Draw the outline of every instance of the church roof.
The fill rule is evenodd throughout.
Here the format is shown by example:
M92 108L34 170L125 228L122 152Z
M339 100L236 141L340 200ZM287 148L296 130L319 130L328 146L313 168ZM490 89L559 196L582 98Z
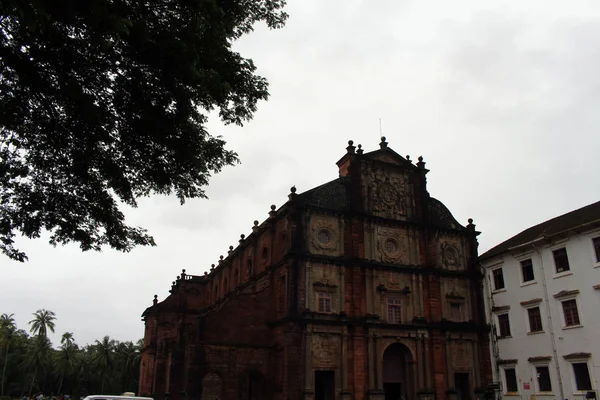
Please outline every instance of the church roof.
M558 234L565 233L575 228L595 222L600 222L600 201L578 209L551 219L529 228L490 249L479 257L480 261L486 259L499 255L508 251L513 247Z

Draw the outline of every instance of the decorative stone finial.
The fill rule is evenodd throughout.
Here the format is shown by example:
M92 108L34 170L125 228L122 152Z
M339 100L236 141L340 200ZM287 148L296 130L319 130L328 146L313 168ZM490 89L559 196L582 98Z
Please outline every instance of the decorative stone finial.
M172 283L172 287L174 287L176 283L174 280Z
M243 242L245 239L245 234L241 234L240 237L239 243L243 243Z
M179 281L181 279L179 275L176 277L176 281Z
M219 264L222 263L224 258L223 255L220 255L219 262Z
M290 194L288 195L288 199L292 202L297 195L296 192L297 190L295 186L295 185L290 188Z
M388 144L386 141L386 137L382 136L381 139L380 145L379 143L381 149L387 148Z
M358 144L358 147L357 154L363 154L364 150L363 152L362 145L360 144Z
M210 267L211 273L215 268L215 264L211 264L211 269Z
M406 160L410 162L412 162L410 159L410 155L406 155Z
M276 207L275 205L271 205L271 208L270 206L271 211L269 213L270 218L275 218L277 213L276 212Z
M153 300L153 305L156 305L158 302L157 298L159 297L155 294Z
M354 154L355 152L355 146L352 144L355 143L351 140L349 140L348 143L348 147L346 149L348 154Z
M253 232L257 232L259 228L259 221L257 220L255 220L252 229Z
M274 204L270 206L271 211L275 211L276 209L276 204L275 206Z
M417 167L421 169L425 169L425 164L426 164L423 160L423 156L419 156L418 159Z
M231 244L229 247L228 254L231 254L233 251L234 248Z
M208 274L207 270L206 272L205 270L204 275L207 276Z
M475 231L475 226L477 225L473 224L473 219L471 218L469 218L468 221L467 229L473 231Z
M259 221L257 220L254 221L254 226L258 226L259 225Z

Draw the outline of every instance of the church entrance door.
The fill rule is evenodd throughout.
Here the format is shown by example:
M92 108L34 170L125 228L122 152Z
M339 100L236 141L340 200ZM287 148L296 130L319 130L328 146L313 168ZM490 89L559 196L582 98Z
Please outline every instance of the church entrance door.
M383 387L385 394L385 400L411 400L415 399L414 384L414 365L410 351L407 347L399 343L394 343L385 350L383 357Z

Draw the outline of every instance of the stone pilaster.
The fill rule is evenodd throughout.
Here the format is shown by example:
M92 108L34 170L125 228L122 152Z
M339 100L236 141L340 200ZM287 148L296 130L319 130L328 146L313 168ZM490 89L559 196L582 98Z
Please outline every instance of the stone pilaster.
M313 338L312 326L308 325L305 331L305 358L304 383L303 400L314 400L314 373L312 365L312 336Z

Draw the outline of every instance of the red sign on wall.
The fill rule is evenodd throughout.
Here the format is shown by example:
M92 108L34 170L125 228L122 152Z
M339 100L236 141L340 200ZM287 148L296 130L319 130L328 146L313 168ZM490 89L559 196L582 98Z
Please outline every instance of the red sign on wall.
M530 390L530 383L524 383L524 390Z

